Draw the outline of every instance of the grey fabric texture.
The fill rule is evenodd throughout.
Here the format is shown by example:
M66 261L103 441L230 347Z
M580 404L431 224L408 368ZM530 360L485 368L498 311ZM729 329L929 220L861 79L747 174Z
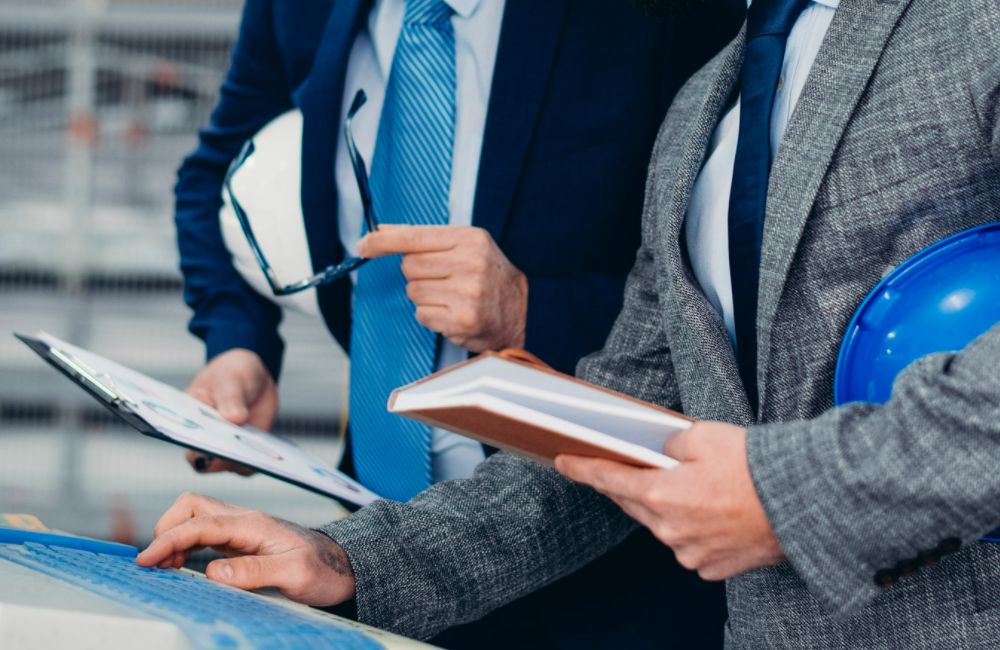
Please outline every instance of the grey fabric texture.
M833 374L840 341L854 311L883 274L919 250L958 231L1000 219L1000 4L995 0L842 0L774 162L766 217L758 317L759 413L751 413L722 321L703 296L687 264L681 231L691 189L715 126L733 95L742 59L742 35L691 79L676 99L660 131L650 168L641 249L626 289L625 305L604 350L580 362L581 377L702 418L749 425L748 452L753 481L789 562L730 579L728 645L743 648L997 647L1000 636L1000 547L975 541L1000 521L1000 325L962 351L932 356L910 367L898 380L888 405L833 408ZM533 462L498 453L470 480L441 484L406 504L380 502L323 529L346 549L358 578L358 613L365 622L421 637L479 616L580 566L620 541L634 526L609 501ZM876 586L876 572L902 565L917 573L886 587ZM949 537L965 543L932 568L914 560L938 552Z

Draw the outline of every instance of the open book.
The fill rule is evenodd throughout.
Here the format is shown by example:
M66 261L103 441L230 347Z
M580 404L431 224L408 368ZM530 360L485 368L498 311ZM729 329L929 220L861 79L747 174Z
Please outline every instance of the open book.
M483 443L550 463L560 453L604 458L642 467L671 467L677 462L661 452L666 435L689 427L693 421L683 415L557 372L523 351L509 350L498 354L487 353L394 391L389 400L389 411L476 439Z

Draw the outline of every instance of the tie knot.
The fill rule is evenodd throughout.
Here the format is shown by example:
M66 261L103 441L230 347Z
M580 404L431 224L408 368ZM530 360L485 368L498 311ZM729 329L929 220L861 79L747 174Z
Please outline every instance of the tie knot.
M408 25L420 24L439 26L448 22L454 12L450 5L444 0L407 0L404 23Z
M777 35L788 36L799 16L812 0L753 0L748 12L747 25L747 41L765 35Z

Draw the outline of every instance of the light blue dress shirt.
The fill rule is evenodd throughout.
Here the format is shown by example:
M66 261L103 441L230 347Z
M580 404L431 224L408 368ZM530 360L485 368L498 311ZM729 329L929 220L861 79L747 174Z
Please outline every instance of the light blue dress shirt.
M722 317L731 341L735 348L735 330L728 246L728 210L739 130L740 104L738 100L715 129L705 163L694 185L686 217L686 243L694 274L709 302ZM814 0L800 15L788 39L770 127L772 152L778 150L809 73L838 6L840 0Z
M483 136L505 4L505 0L446 0L455 13L452 19L456 41L456 121L449 203L450 225L471 225ZM373 158L388 78L405 13L406 0L377 0L370 13L366 28L360 31L352 47L347 70L341 112L342 121L358 89L364 89L369 99L354 120L353 131L359 151L370 164ZM479 442L436 428L432 433L432 473L435 481L467 478L484 458L483 449ZM335 177L338 193L339 238L350 255L355 255L362 231L363 209L345 144L341 136L336 155ZM468 351L444 339L437 368L444 368L466 359Z

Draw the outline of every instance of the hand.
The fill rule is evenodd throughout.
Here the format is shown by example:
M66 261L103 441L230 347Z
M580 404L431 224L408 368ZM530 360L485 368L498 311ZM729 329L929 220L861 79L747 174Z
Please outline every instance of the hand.
M474 352L524 346L527 312L528 285L526 276L512 265L487 232L476 227L382 225L377 232L369 233L359 244L360 256L374 258L395 254L403 254L402 271L408 282L406 295L416 304L416 319L427 328L441 334L458 345Z
M216 409L224 418L238 425L248 424L263 430L270 430L278 410L278 395L277 388L269 372L257 354L245 349L232 349L213 358L196 376L187 389L187 393L202 402ZM203 453L189 450L185 456L193 468L200 472L212 472L231 471L244 476L252 475L254 470L233 462L206 457Z
M641 469L606 460L563 455L556 458L556 470L573 480L590 485L613 500L628 514L651 530L658 539L673 549L680 564L708 580L722 580L752 569L782 562L784 554L768 521L753 486L746 458L746 429L718 422L701 422L670 437L665 444L664 452L681 463L672 469Z
M154 542L135 559L142 567L180 568L192 552L209 546L229 558L212 561L206 568L207 578L235 587L248 590L273 587L292 600L312 606L332 606L353 598L356 585L347 555L341 547L324 534L257 512L198 495L183 494L161 518L154 529Z

